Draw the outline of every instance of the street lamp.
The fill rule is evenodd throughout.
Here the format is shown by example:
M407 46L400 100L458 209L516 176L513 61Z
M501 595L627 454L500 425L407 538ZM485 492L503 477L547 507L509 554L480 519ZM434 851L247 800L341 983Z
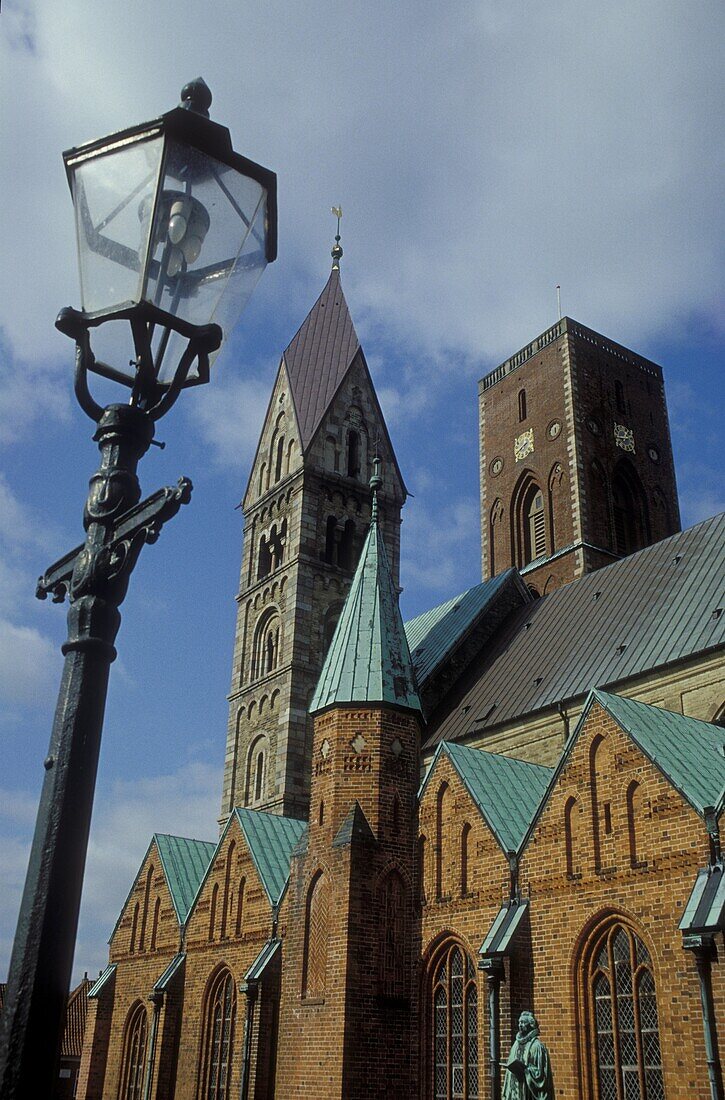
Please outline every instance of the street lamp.
M157 119L65 152L64 159L73 197L83 309L62 309L55 325L76 342L75 391L82 409L94 420L102 463L91 481L84 513L85 542L54 564L38 582L37 596L69 601L68 636L62 648L65 660L35 831L12 956L0 1043L0 1095L6 1100L50 1095L55 1079L70 980L109 671L130 575L144 544L156 541L163 525L190 499L191 482L185 478L141 501L136 465L153 441L154 425L186 387L208 382L211 364L267 264L276 258L276 175L233 151L228 130L208 119L211 92L200 78L183 87L181 105ZM89 371L130 387L129 402L101 407L90 394ZM110 354L98 359L90 344L95 332Z

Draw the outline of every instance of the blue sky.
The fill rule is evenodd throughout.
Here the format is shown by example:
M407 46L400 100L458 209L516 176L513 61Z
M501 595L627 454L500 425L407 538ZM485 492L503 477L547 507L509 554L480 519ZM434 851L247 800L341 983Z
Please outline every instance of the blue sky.
M402 608L407 618L479 580L476 380L555 320L557 282L565 313L664 365L684 525L725 507L722 465L722 253L719 74L722 8L708 0L614 0L606 5L485 0L437 5L379 0L230 2L67 0L62 6L5 0L0 17L2 243L0 274L0 728L4 763L0 784L0 978L9 955L60 671L65 609L33 599L35 578L50 562L81 539L82 502L97 459L91 425L71 398L72 346L52 328L59 307L79 304L71 205L61 159L62 149L163 112L175 104L181 84L201 73L214 92L212 116L230 126L236 148L279 172L280 249L205 389L186 394L159 428L166 450L152 449L141 467L145 493L186 473L195 484L193 500L140 558L126 604L111 681L75 973L103 966L107 936L153 830L215 838L242 531L238 505L279 357L328 277L334 202L343 205L343 284L410 491L403 527Z

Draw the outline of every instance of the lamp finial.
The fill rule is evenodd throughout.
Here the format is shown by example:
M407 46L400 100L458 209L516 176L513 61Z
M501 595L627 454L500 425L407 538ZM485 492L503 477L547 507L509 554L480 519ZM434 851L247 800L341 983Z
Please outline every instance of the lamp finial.
M202 115L207 118L209 117L209 110L212 100L212 93L208 86L201 76L188 83L182 88L180 106L185 109L191 110Z

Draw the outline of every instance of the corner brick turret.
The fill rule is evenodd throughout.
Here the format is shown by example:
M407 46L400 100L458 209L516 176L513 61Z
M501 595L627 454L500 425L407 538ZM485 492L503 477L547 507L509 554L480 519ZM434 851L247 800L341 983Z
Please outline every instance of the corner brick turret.
M418 992L413 977L419 945L416 924L416 799L421 711L393 581L377 519L377 495L381 482L377 470L371 480L373 499L371 526L311 704L314 719L310 826L292 861L280 1030L286 1037L279 1054L278 1087L284 1096L324 1095L331 1098L414 1097L417 1093Z

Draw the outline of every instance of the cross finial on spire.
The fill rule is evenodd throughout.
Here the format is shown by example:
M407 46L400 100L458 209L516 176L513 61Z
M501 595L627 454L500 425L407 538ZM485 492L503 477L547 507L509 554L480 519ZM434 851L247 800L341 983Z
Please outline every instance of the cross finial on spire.
M378 493L384 483L381 474L381 460L378 453L379 438L375 440L375 455L373 459L373 473L369 483L372 494L371 524L377 523L377 503Z
M333 260L332 270L339 270L339 262L343 254L343 250L340 244L340 223L342 215L342 207L338 205L331 208L332 213L337 219L337 232L335 238L335 244L332 249L331 253Z

